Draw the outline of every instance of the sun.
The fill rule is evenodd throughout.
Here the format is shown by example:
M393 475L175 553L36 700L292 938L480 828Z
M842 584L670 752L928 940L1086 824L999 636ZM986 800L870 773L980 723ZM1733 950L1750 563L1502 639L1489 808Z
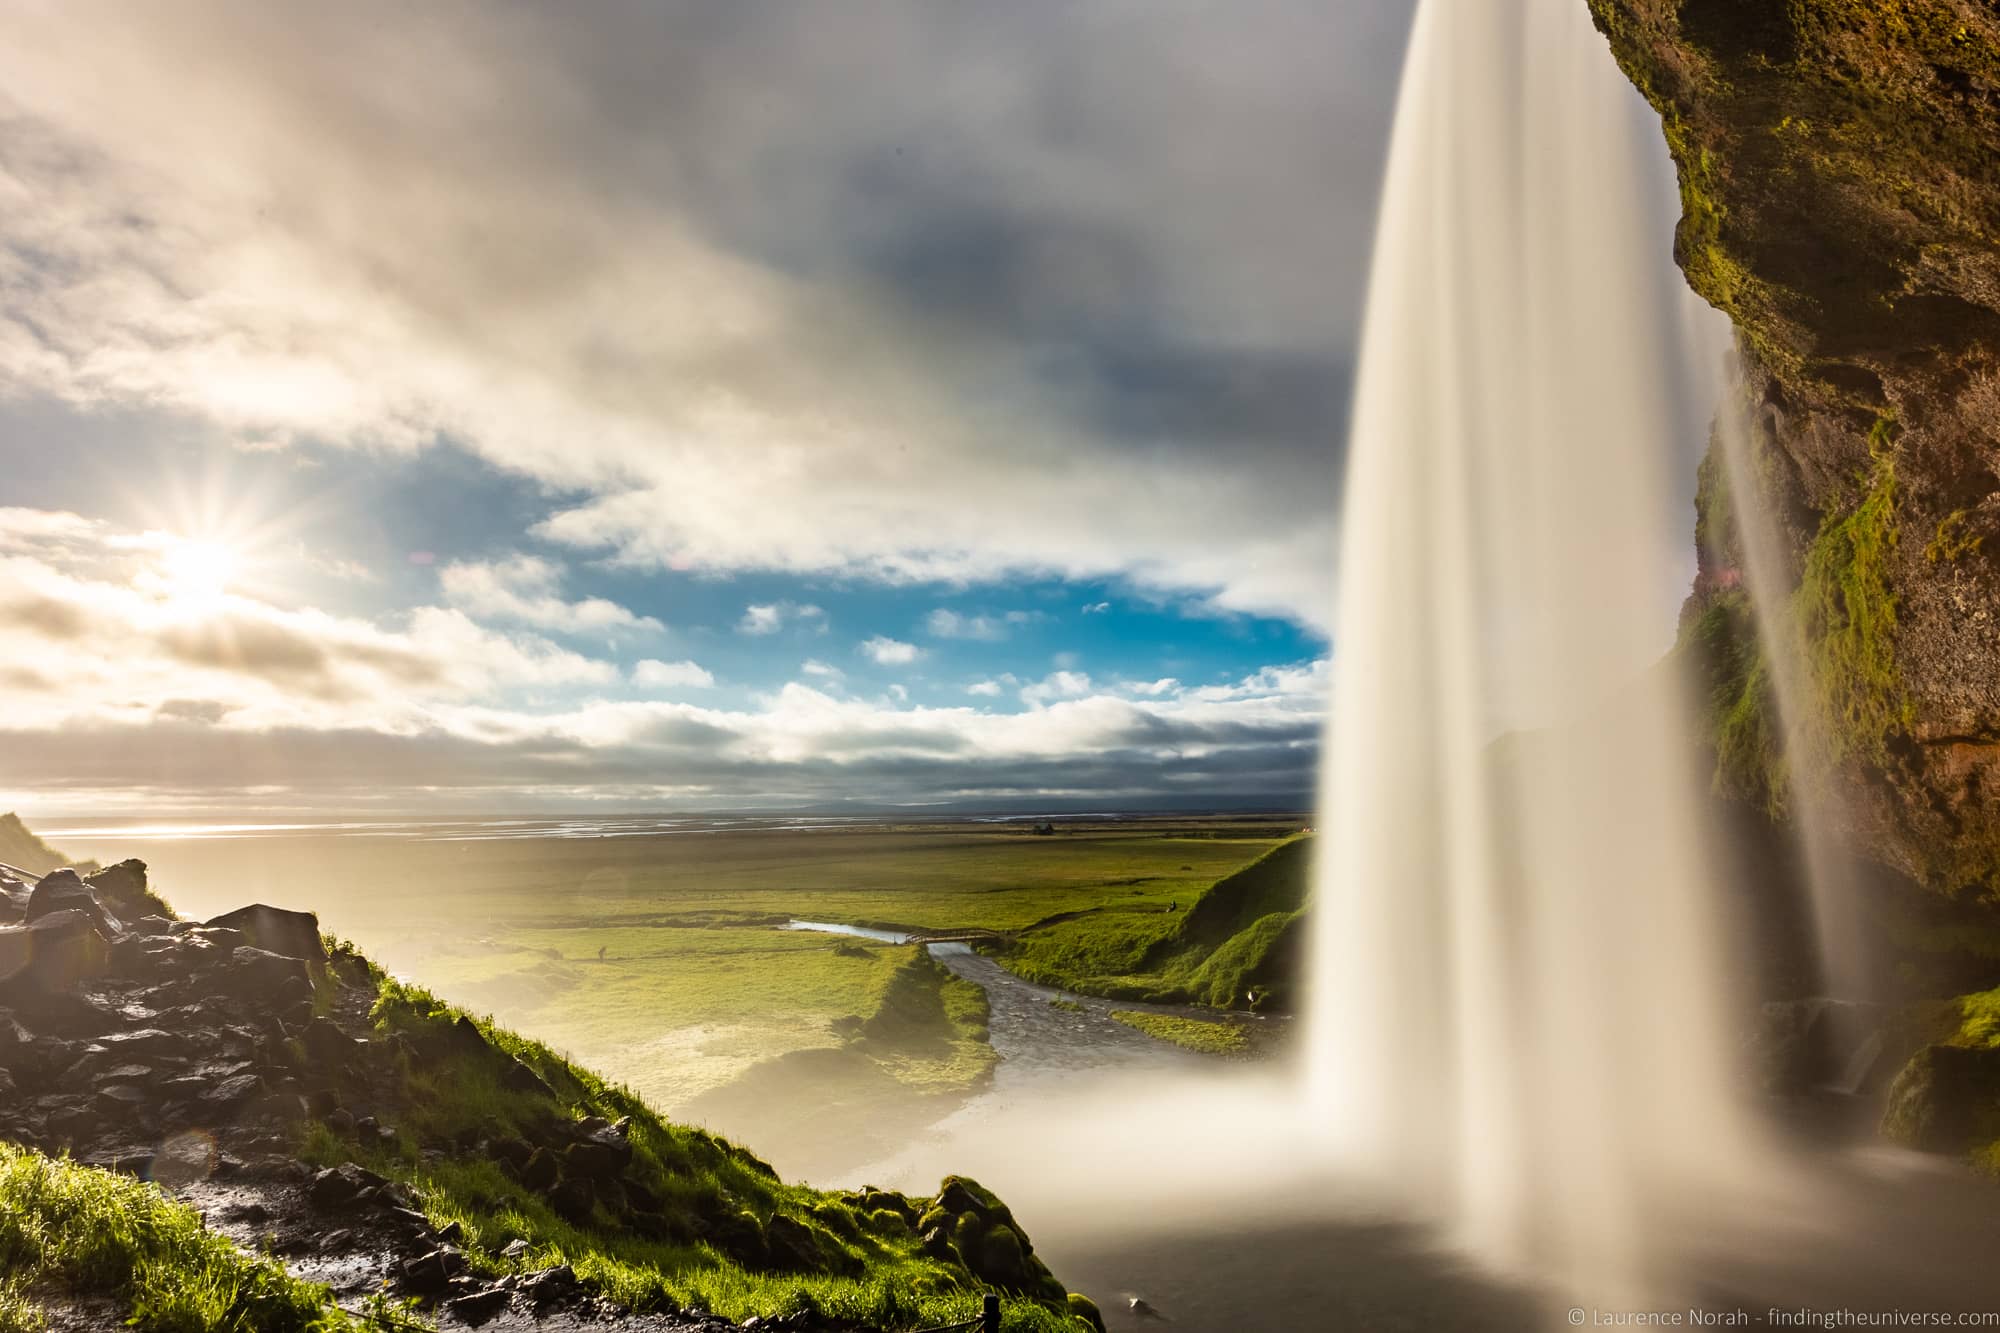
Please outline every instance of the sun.
M224 598L241 569L241 554L226 544L207 540L177 539L162 554L159 572L160 588L166 599L177 605L190 608L213 606Z

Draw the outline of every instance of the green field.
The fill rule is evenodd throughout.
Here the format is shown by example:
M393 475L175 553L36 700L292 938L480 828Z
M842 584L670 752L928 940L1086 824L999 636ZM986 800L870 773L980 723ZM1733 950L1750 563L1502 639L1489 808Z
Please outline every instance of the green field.
M811 1073L818 1093L863 1101L886 1086L944 1098L977 1084L989 1065L973 1034L984 1019L942 974L911 976L916 949L845 945L824 935L777 930L791 918L933 930L1027 931L1018 957L1003 957L1028 974L1091 986L1096 972L1125 969L1139 954L1195 919L1189 911L1209 886L1248 865L1298 829L1270 819L1153 820L1082 826L1047 837L1016 825L871 826L598 839L465 839L460 842L305 832L210 841L49 835L60 848L106 862L137 854L154 867L154 886L190 916L207 916L255 900L318 911L326 930L352 939L394 973L556 1047L614 1080L630 1085L663 1113L688 1114L756 1141L751 1105L771 1106L775 1095L741 1096L778 1076ZM1098 967L1099 954L1077 953L1079 934L1105 944L1118 968ZM915 980L929 994L890 1022Z

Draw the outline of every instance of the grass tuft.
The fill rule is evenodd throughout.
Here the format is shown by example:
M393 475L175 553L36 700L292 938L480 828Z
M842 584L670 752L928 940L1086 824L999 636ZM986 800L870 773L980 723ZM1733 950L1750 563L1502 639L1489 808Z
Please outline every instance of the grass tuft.
M195 1210L169 1200L151 1184L0 1142L0 1273L0 1331L21 1333L42 1328L42 1314L30 1293L47 1301L75 1297L108 1299L125 1312L128 1325L154 1333L342 1333L347 1330L404 1328L371 1315L353 1316L333 1305L328 1289L293 1278L274 1260L246 1253L224 1238L205 1230Z

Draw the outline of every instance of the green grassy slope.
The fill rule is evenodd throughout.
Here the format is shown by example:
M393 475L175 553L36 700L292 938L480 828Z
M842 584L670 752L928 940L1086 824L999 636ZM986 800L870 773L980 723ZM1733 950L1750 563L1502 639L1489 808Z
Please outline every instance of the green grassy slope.
M1065 914L1022 932L1002 961L1029 980L1111 998L1197 1003L1226 1008L1248 1007L1254 1002L1279 1008L1289 1005L1297 973L1315 840L1306 835L1277 845L1247 866L1216 882L1182 911L1150 903Z
M201 1333L214 1329L254 1329L262 1333L339 1333L359 1329L402 1329L409 1323L395 1306L383 1302L358 1318L335 1307L326 1288L292 1278L275 1260L246 1253L206 1228L196 1210L168 1199L153 1184L0 1143L0 1333L38 1333L48 1325L43 1303L61 1304L70 1293L86 1292L119 1311L132 1326L161 1333Z
M1014 1250L993 1260L982 1247L996 1222L986 1215L953 1222L965 1235L933 1236L913 1225L934 1203L876 1191L831 1193L783 1183L759 1158L707 1132L663 1120L629 1090L609 1085L536 1042L463 1014L421 990L376 976L379 995L368 1018L383 1048L399 1050L385 1120L397 1126L393 1140L363 1144L320 1121L307 1130L302 1155L319 1166L354 1161L410 1188L435 1224L460 1223L473 1272L491 1274L569 1263L584 1282L620 1304L641 1311L703 1311L738 1320L806 1312L881 1329L947 1323L976 1316L982 1290L1007 1291L1006 1328L1075 1332L1063 1290L1014 1228ZM576 1148L552 1151L569 1126L591 1117L626 1121L630 1157L616 1174L577 1194L523 1188L536 1174L535 1152L547 1152L564 1180L589 1178ZM518 1238L527 1252L510 1261L501 1252ZM444 1142L465 1147L446 1155L423 1149Z

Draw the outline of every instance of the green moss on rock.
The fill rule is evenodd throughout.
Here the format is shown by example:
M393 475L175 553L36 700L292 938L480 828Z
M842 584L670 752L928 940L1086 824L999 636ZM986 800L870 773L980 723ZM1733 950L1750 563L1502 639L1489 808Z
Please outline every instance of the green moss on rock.
M1914 716L1897 670L1896 647L1898 600L1890 582L1890 566L1898 541L1896 468L1886 421L1876 428L1877 456L1859 503L1845 515L1829 514L1808 551L1795 605L1813 676L1820 724L1817 733L1834 764L1854 757L1880 766L1887 763L1891 739L1909 731Z

